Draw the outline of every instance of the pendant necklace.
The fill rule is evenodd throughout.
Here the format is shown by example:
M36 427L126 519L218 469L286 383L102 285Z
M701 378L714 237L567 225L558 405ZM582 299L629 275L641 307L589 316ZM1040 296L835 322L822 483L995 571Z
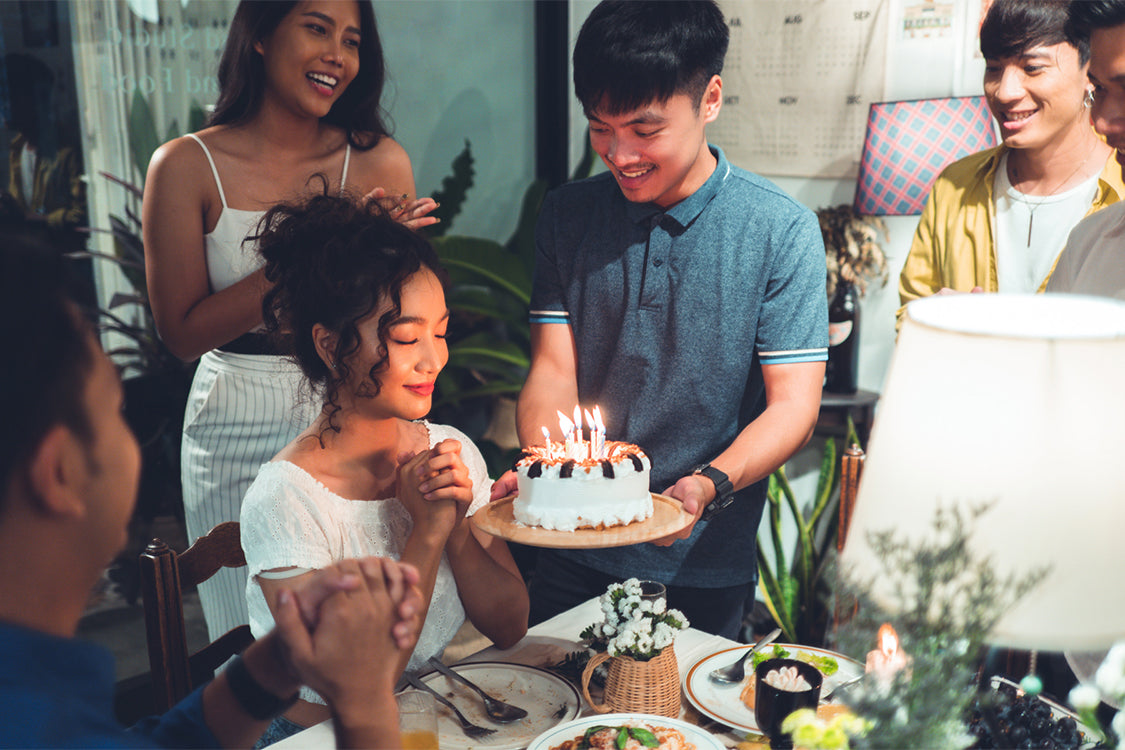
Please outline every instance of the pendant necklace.
M1030 248L1032 237L1035 212L1053 196L1076 175L1080 172L1096 149L1098 142L1096 139L1086 156L1070 174L1052 190L1036 202L1028 200L1022 201L1028 206L1029 218L1027 241L1027 247ZM1013 170L1017 183L1019 180L1019 169L1017 165ZM1032 196L1025 196L1029 198Z

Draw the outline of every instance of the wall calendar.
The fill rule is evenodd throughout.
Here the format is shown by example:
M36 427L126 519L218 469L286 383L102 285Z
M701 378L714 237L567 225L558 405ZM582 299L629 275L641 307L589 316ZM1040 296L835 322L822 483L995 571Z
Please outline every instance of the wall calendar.
M723 73L724 101L718 120L708 126L708 140L722 147L732 163L761 174L808 177L839 178L856 177L870 103L883 100L889 0L719 0L730 28L730 44Z

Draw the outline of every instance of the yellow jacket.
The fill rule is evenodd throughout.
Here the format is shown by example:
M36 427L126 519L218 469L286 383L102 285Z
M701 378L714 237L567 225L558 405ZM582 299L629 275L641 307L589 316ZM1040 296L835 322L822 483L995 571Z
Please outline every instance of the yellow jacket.
M941 173L930 192L899 280L900 307L897 314L900 326L906 304L914 299L932 295L944 287L967 292L977 285L990 293L999 290L993 234L995 223L995 205L993 191L995 173L1006 147L1002 145L966 157L950 165ZM1097 193L1087 213L1092 213L1125 197L1125 183L1122 179L1122 168L1111 154L1099 177ZM1050 272L1038 291L1043 291L1050 276Z
M74 149L69 147L60 148L54 158L39 158L33 178L33 195L24 195L21 156L27 139L21 134L17 134L11 142L9 152L9 190L23 211L41 213L45 215L48 227L55 229L67 228L86 224L86 193L81 161Z

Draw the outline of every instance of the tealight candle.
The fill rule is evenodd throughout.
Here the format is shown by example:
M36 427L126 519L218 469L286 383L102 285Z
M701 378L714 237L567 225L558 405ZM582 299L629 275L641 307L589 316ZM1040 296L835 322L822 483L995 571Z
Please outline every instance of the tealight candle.
M879 629L877 637L879 648L867 652L865 671L874 675L877 684L884 690L890 687L899 671L909 669L910 659L906 653L901 650L899 640L895 631L889 623L884 623Z

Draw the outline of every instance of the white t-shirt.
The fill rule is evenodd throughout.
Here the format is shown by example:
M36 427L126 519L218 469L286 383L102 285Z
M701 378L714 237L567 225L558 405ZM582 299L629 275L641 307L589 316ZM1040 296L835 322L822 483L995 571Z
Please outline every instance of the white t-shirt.
M1072 189L1051 196L1033 196L1022 193L1012 186L1007 176L1007 152L1002 156L995 175L994 192L996 207L996 256L999 292L1036 293L1046 278L1065 244L1070 231L1087 213L1096 195L1100 174L1096 173Z
M255 638L261 638L274 627L274 620L255 576L265 570L289 567L318 569L345 559L375 555L399 559L412 528L412 518L398 499L368 500L347 499L333 493L303 469L285 460L264 463L245 497L241 511L241 538L248 565L249 578L246 590L250 627ZM428 613L407 669L418 670L430 657L439 656L464 622L465 614L448 559L443 553ZM468 514L488 503L491 484L483 457L469 438L453 427L423 422L428 430L430 447L449 437L461 441L461 457L473 482L473 499ZM302 688L300 697L313 703L325 703L313 690Z
M1125 203L1119 202L1095 212L1074 227L1047 288L1047 292L1064 292L1095 295L1125 300Z

